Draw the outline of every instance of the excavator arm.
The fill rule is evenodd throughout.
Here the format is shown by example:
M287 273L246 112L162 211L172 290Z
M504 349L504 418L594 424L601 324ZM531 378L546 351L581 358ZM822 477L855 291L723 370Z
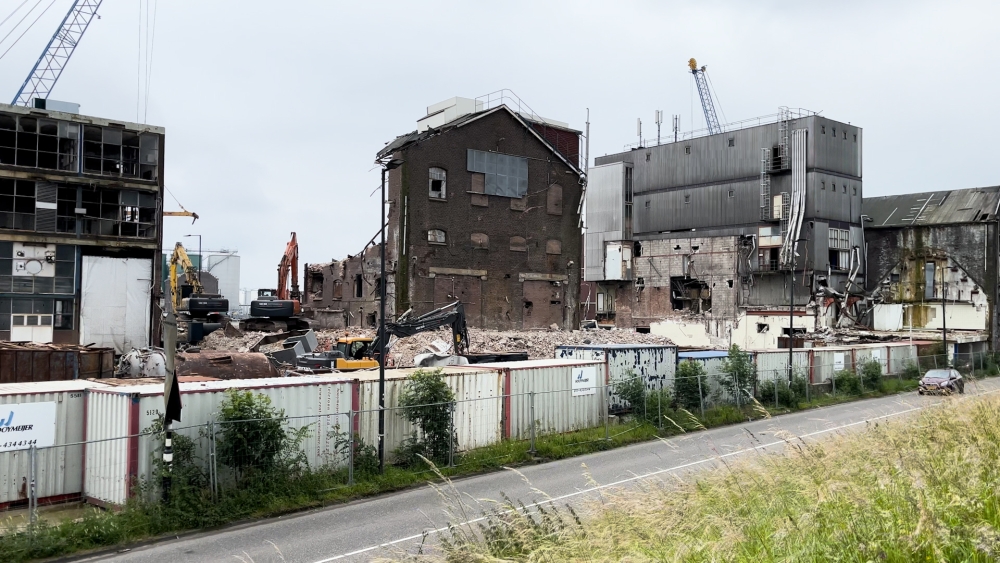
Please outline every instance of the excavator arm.
M285 251L279 263L278 270L278 275L277 298L280 300L292 300L299 301L301 296L299 288L298 275L298 259L299 251L297 242L296 233L292 231L291 239L286 246ZM289 276L291 279L291 290L288 288Z
M205 293L198 277L198 273L182 244L178 242L175 244L175 248L170 260L170 287L175 309L180 308L182 297L178 289L178 268L183 269L187 281L193 288L193 293L198 294Z
M448 305L411 319L405 315L395 322L385 323L385 333L387 339L393 336L400 338L408 337L423 332L432 331L445 326L450 326L452 330L452 342L455 355L464 355L469 353L468 339L468 331L463 306L459 300ZM379 349L379 340L377 336L372 343L369 353L374 356Z

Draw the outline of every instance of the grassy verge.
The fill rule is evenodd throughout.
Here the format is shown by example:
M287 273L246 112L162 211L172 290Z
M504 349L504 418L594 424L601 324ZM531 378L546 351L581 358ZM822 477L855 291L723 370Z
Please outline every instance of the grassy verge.
M294 511L318 507L398 490L436 479L438 475L430 467L412 468L387 467L384 476L373 473L370 459L367 468L356 471L354 484L348 486L346 470L328 471L320 470L271 475L241 487L225 490L214 502L200 475L191 476L188 487L176 486L171 504L133 502L119 511L91 510L82 518L57 524L39 523L28 533L16 533L10 528L0 538L0 560L15 562L62 555L102 547L123 545L169 533L216 527L237 521L274 516ZM506 441L456 456L456 467L442 467L439 474L448 477L470 475L512 466L572 457L705 428L710 428L796 410L887 394L910 389L916 383L905 380L901 383L886 379L882 390L859 397L845 395L823 396L797 404L795 408L766 409L759 404L741 409L731 406L721 406L707 409L703 418L686 411L663 408L655 412L648 408L645 418L624 418L624 423L563 434L538 436L533 455L528 441Z
M563 507L548 507L533 516L496 511L477 529L456 528L445 540L444 559L451 561L521 560L536 561L858 561L998 561L1000 550L1000 399L993 396L946 400L940 408L927 409L910 419L872 425L865 433L851 433L817 443L786 436L785 454L746 458L681 481L644 483L641 487L608 492L580 514Z

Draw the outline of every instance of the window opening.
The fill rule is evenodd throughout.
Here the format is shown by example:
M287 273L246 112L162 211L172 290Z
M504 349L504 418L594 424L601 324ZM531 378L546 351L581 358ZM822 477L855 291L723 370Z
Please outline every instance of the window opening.
M432 167L429 170L429 197L433 199L446 199L446 171L440 168Z
M429 243L434 244L446 244L446 234L444 230L438 229L432 229L428 230L427 239Z
M359 298L363 297L363 279L361 274L356 274L354 282L354 294L355 298Z
M492 152L479 151L468 148L467 153L467 171L485 174L485 194L515 198L522 198L527 194L528 182L528 162L526 158Z

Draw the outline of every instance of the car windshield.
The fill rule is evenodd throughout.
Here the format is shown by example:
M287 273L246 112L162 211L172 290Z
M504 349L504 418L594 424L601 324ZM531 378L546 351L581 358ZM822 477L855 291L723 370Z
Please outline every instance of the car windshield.
M947 380L951 375L951 370L941 369L933 369L927 371L924 377L926 379L940 379Z

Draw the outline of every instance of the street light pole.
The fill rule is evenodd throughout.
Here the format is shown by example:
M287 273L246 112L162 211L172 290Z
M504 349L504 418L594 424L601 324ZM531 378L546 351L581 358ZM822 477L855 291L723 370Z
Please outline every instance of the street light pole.
M387 162L378 162L381 166L381 178L380 229L381 238L379 295L380 305L379 328L377 336L379 344L378 356L379 370L379 405L378 440L379 473L384 474L385 448L385 348L386 344L385 331L386 271L386 239L385 235L386 219L385 207L386 197L386 172L396 168L404 162L400 159L393 159Z

